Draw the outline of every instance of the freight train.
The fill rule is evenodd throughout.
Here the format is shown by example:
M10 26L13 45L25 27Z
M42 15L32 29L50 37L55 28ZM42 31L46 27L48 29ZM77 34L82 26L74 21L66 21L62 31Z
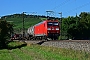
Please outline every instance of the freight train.
M47 40L47 38L54 40L58 39L58 38L60 35L60 24L58 20L48 20L50 19L43 21L35 25L28 28L27 32L29 36L28 37L29 40L34 39L34 40L39 39L43 39Z

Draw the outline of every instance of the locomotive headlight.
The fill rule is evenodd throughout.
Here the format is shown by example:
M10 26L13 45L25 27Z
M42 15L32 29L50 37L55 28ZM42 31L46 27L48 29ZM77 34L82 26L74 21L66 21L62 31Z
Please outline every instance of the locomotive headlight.
M51 28L48 28L48 30L51 30Z
M59 30L59 28L56 28L56 30Z

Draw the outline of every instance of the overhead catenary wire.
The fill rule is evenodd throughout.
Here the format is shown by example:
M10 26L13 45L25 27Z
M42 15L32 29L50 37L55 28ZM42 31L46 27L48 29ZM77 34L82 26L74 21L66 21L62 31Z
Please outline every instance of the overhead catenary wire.
M62 12L63 5L65 5L69 3L71 3L69 2L73 0L71 0L66 0L62 2L58 5L51 9L52 10L54 11L55 15L56 17L60 11L61 12ZM61 7L61 8L59 12L55 11L59 8ZM77 0L74 0L75 1Z
M90 2L88 2L84 4L73 9L69 10L65 12L63 12L64 14L62 15L65 15L69 13L73 12L82 8L86 6L90 5ZM72 0L66 0L60 4L56 6L52 9L53 11L61 7L70 1ZM77 0L73 0L75 1ZM57 13L56 11L55 13ZM61 12L62 12L62 11L61 10ZM77 13L77 12L76 11L76 13Z
M65 0L65 1L61 3L53 8L51 9L54 10L55 10L60 7L64 5L70 1L71 0Z
M54 3L56 6L53 8L49 10L54 11L54 16L58 15L57 14L56 9L60 8L61 7L70 1L72 0L66 0L62 2L58 5L56 5L56 0ZM45 11L44 14L46 13ZM51 1L52 0L50 0L50 1Z
M69 10L63 13L67 14L75 11L87 6L90 5L90 2L88 2L84 4L73 9Z
M62 12L62 11L61 9L59 12L61 12L64 14L62 15L66 15L67 14L73 12L82 8L86 6L90 5L90 2L88 2L84 4L75 8L75 7L70 9L70 11L68 8L68 11ZM58 11L57 12L56 10L61 7L62 8L64 8L63 5L68 4L70 2L72 4L70 1L73 1L71 0L66 0L62 2L58 5L51 9L50 10L54 11L55 15L58 13ZM75 2L77 0L73 0ZM76 11L75 14L77 13ZM56 4L55 3L55 5L56 5ZM75 3L75 5L76 5L76 4ZM69 14L69 15L70 15L71 14Z

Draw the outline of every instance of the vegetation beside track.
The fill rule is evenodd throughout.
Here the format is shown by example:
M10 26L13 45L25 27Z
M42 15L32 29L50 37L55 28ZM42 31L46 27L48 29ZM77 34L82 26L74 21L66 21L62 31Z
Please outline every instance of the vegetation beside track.
M11 50L9 49L10 50L6 49L0 50L0 60L7 60L5 59L9 60L13 60L11 59L16 60L90 60L90 53L85 52L81 51L78 51L70 49L66 49L51 47L49 47L37 45L35 44L36 45L31 44L27 44L27 46L23 46L20 48L16 47L18 48L12 49ZM18 46L22 46L21 45L26 43L21 42L10 42L9 45L10 47L10 45L14 47Z
M8 49L14 49L23 47L27 45L26 43L21 41L22 42L18 41L12 41L14 42L10 41L12 42L8 43Z

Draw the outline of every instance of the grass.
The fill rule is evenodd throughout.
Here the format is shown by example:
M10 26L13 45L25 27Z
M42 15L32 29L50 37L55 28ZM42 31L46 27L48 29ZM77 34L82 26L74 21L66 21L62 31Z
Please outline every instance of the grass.
M31 26L35 25L35 24L40 22L41 21L43 20L36 18L24 18L24 22L25 29L29 28ZM14 29L22 29L22 21L23 19L18 17L19 18L11 18L13 17L5 19L8 21L13 21L11 23L15 24L14 25Z
M85 52L81 51L78 51L70 49L64 49L52 47L40 46L40 45L26 44L28 45L20 48L18 48L9 50L7 49L0 50L0 60L90 60L90 53ZM11 45L14 47L22 44L22 42L12 42L8 44Z

